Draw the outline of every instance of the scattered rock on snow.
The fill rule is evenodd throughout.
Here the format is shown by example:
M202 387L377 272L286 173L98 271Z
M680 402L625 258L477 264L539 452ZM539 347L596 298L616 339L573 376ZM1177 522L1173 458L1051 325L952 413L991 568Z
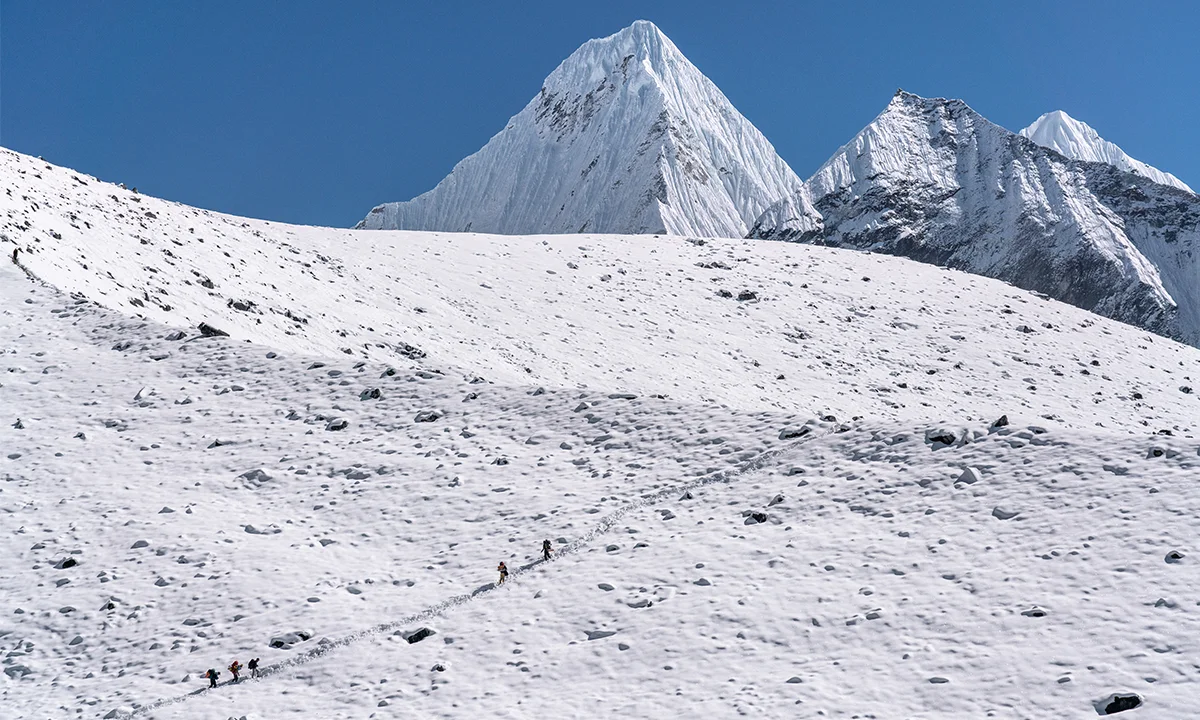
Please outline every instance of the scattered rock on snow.
M381 389L377 388L370 388L372 389L363 390L360 396L360 400L366 401L367 400L377 400L382 399L383 395Z
M415 630L398 632L399 635L410 644L415 644L437 633L433 630L426 627L422 627Z
M1142 697L1136 693L1115 693L1093 703L1098 715L1110 715L1137 708L1141 706L1143 701Z
M612 636L616 634L616 631L598 630L593 630L589 631L585 631L588 641L600 639Z
M779 435L779 440L789 440L803 437L810 433L810 428L806 426L803 426L799 428L786 428L781 431Z
M273 479L262 469L258 468L244 472L237 477L242 480L247 484L257 487Z
M212 326L205 322L199 324L198 329L203 337L216 337L220 336L229 337L228 333Z
M748 511L744 523L746 525L752 525L764 523L768 520L766 513L759 511Z
M427 423L434 422L441 418L441 414L434 410L424 410L417 413L414 419L415 422L422 423Z
M1019 513L1019 511L1015 511L1004 508L1000 506L993 508L992 515L1001 520L1008 520L1016 517Z
M345 429L349 426L349 422L347 419L339 417L331 420L327 423L325 429L328 431L340 431Z
M981 473L976 467L966 467L958 477L957 482L969 484L973 484L981 480Z
M1165 558L1165 562L1169 564L1175 564L1181 562L1185 556L1177 550L1172 550L1166 554Z
M278 649L290 649L295 645L313 638L313 633L309 631L301 630L296 631L272 637L269 641L269 646Z

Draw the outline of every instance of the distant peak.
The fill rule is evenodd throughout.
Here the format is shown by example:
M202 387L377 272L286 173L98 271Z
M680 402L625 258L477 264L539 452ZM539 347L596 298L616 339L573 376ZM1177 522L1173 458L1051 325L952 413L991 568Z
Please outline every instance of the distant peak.
M1033 123L1020 131L1020 135L1039 145L1053 150L1069 158L1112 165L1122 170L1145 176L1158 183L1190 191L1190 187L1174 176L1133 158L1115 144L1101 137L1097 131L1086 123L1072 117L1062 110L1056 110L1042 115Z

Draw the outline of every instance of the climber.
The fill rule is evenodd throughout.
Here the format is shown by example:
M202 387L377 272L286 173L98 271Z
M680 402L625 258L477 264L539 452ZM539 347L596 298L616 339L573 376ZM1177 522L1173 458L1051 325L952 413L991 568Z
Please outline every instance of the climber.
M259 658L253 658L248 662L247 667L249 668L252 678L260 677L261 674L258 667L259 663Z
M204 677L208 679L210 683L209 688L216 688L218 683L219 671L210 668L205 674Z
M233 682L240 682L239 673L242 667L240 663L235 659L232 663L228 668L231 673L233 677Z
M496 569L500 572L499 583L497 584L503 584L508 577L508 569L505 563L501 561Z
M552 551L551 546L551 542L549 539L545 539L542 544L542 548L543 556L544 561L549 561Z

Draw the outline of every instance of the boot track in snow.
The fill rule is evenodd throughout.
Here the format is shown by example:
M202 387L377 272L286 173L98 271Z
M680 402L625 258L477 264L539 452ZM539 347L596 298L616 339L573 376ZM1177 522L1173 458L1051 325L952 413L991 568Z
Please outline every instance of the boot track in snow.
M763 468L776 458L812 440L826 437L842 428L837 425L818 434L811 431L815 423L811 422L803 427L807 431L804 436L782 447L765 451L736 467L711 473L690 482L646 494L603 517L594 528L557 551L550 561L536 561L513 570L505 586L517 580L522 575L563 556L575 554L612 529L622 518L631 513L673 498L678 499L680 494L716 483L730 482L747 473ZM450 597L419 612L401 619L380 624L334 640L324 639L315 647L285 660L261 668L257 678L243 678L240 682L226 681L218 684L218 688L255 683L263 679L318 659L340 648L421 623L444 614L454 608L496 591L500 587L495 583L488 583L471 592ZM156 709L205 695L213 689L205 687L182 696L160 699L129 712L104 716L115 718L131 718L144 715Z

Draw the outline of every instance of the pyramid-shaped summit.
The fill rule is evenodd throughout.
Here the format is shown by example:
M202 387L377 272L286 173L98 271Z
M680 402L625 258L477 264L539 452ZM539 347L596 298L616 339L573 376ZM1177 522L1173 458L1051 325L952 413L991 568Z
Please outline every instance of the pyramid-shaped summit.
M1115 144L1104 139L1090 126L1059 110L1041 116L1029 126L1021 130L1019 134L1044 147L1050 148L1071 159L1110 164L1120 169L1142 175L1158 183L1191 192L1191 188L1177 177L1131 157Z
M659 233L742 238L768 204L795 193L803 184L760 132L734 108L720 90L698 70L652 22L639 21L614 35L585 43L550 75L535 98L479 151L461 161L434 189L406 202L389 203L373 208L358 228L481 232L511 234L598 232L630 234Z

